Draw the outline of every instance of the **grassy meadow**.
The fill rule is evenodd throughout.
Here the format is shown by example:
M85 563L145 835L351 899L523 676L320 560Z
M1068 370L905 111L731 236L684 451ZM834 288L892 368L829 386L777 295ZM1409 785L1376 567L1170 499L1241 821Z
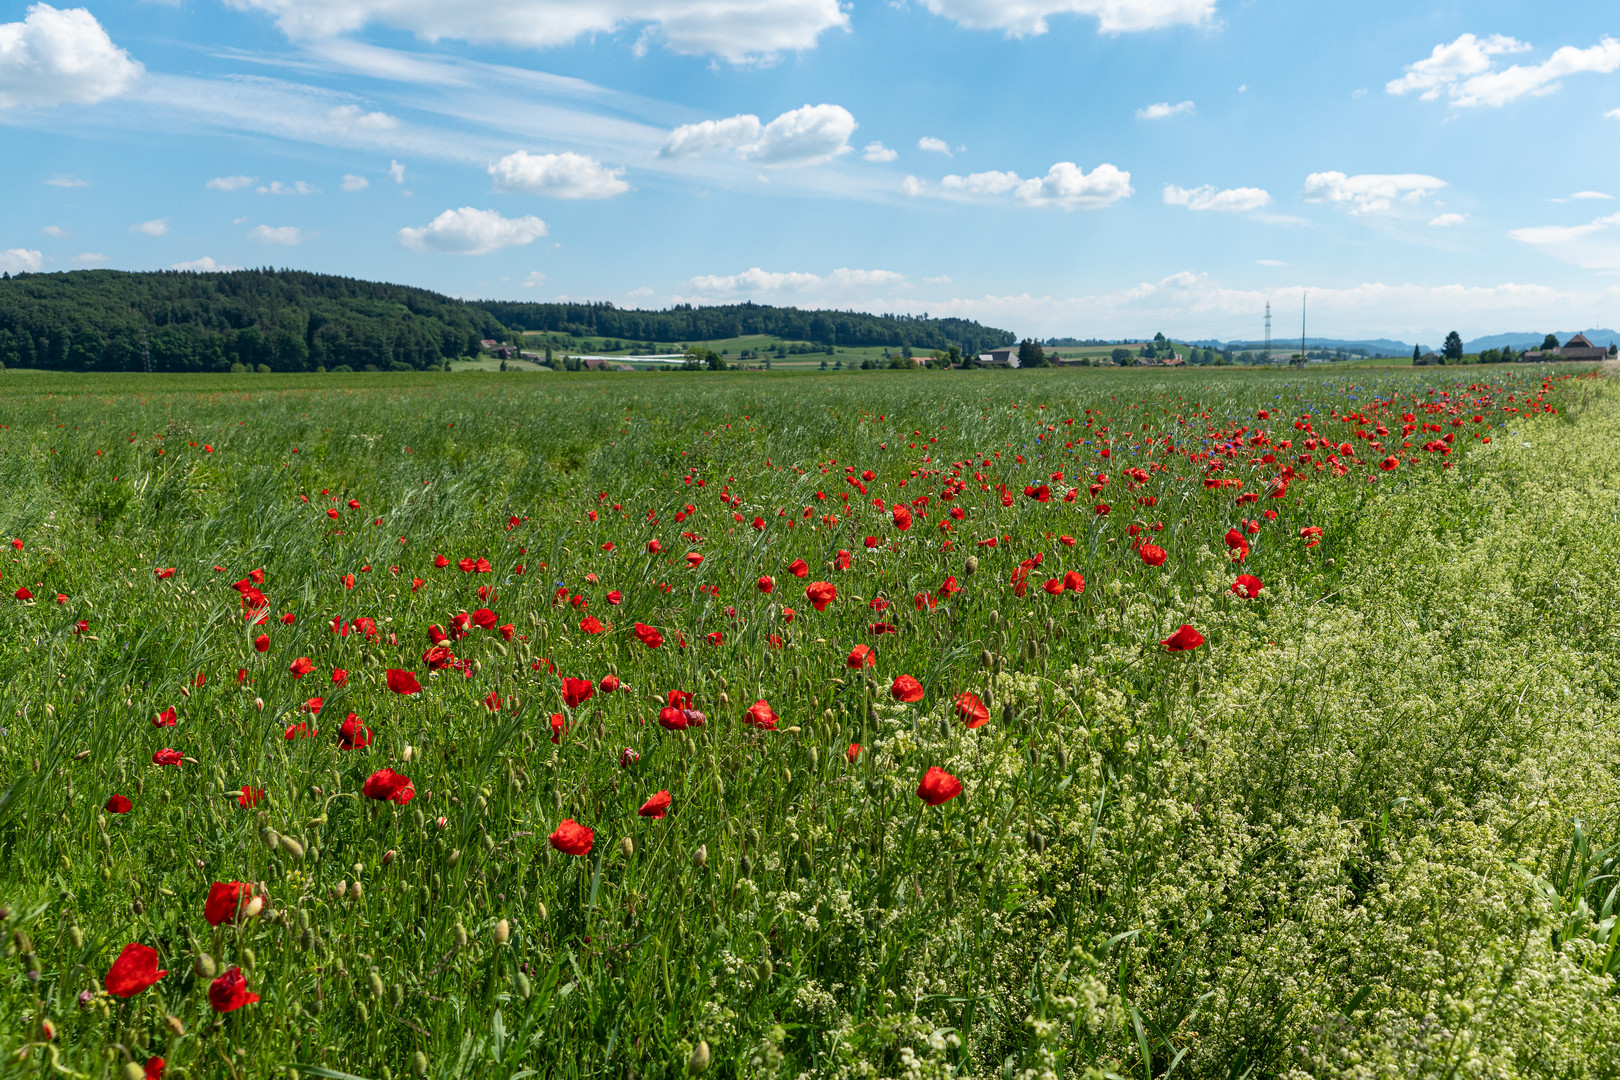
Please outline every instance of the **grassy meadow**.
M1620 391L1589 370L1473 369L669 375L0 376L0 1077L441 1077L1215 1078L1606 1077L1620 1073L1617 895L1620 650Z

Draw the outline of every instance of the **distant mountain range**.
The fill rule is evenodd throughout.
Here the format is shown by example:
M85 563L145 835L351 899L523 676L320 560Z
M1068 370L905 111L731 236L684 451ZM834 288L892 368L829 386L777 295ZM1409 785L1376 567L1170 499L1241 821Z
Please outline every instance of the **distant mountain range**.
M1441 342L1412 343L1389 339L1351 340L1319 338L1306 338L1307 350L1341 351L1376 356L1409 356L1418 344L1426 352L1439 350ZM1501 333L1465 341L1464 352L1472 354L1488 349L1512 348L1516 351L1539 348L1547 335L1546 331ZM1237 351L1256 351L1264 348L1264 341L1223 341L1208 339L1189 343L1202 348L1229 349ZM1620 343L1620 332L1608 329L1588 329L1580 332L1595 345L1606 346L1612 342ZM1274 353L1291 353L1298 350L1298 339L1273 339L1272 348ZM1574 337L1578 331L1554 331L1561 343Z

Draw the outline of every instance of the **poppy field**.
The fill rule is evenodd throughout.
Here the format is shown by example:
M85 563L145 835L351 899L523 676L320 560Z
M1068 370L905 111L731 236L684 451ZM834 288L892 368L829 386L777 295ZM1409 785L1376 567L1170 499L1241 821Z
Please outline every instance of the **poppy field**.
M1528 368L1484 371L919 374L861 377L554 376L538 384L472 376L316 376L253 384L230 378L35 377L0 394L0 1077L864 1077L1614 1077L1620 1033L1620 719L1619 394L1595 373Z

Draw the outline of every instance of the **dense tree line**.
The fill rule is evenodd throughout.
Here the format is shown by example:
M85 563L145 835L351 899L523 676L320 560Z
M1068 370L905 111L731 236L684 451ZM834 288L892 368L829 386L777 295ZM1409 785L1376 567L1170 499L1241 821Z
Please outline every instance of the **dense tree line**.
M956 343L968 352L1012 343L1014 335L966 320L811 311L748 304L701 308L684 305L660 312L619 309L610 304L538 304L462 301L422 289L298 271L261 269L224 272L126 272L103 270L0 276L0 364L72 371L140 371L147 363L160 372L224 372L237 365L281 371L336 369L422 370L451 358L476 355L481 339L504 339L518 329L613 337L649 342L698 342L755 333L830 345L890 345L942 350Z
M760 334L825 345L910 347L922 350L945 349L953 344L970 353L1013 344L1016 335L969 320L900 315L877 315L848 311L811 311L746 303L721 306L678 305L662 312L620 308L610 303L534 303L483 301L475 303L508 326L527 330L653 343L686 343Z
M427 290L296 271L248 270L215 273L88 271L0 277L0 362L13 366L79 371L139 371L149 359L155 372L227 372L235 365L279 371L300 371L340 367L415 370L437 366L444 358L476 354L480 339L501 333L501 326L489 313Z

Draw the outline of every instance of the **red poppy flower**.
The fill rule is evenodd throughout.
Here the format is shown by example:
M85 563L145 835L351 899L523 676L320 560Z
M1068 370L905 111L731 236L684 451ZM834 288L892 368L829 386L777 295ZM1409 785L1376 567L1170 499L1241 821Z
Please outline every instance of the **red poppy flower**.
M180 767L184 757L179 751L165 747L154 753L152 760L155 765Z
M548 839L552 847L566 854L578 856L588 854L592 848L594 840L594 832L589 828L571 819L564 819Z
M621 683L617 676L610 673L602 678L599 685L599 689L605 693L612 693L619 689Z
M364 726L355 713L349 712L339 730L339 750L346 750L360 749L369 746L372 740L372 733L370 729Z
M962 692L955 700L955 709L957 714L964 722L967 729L974 729L986 725L989 721L988 709L976 695L970 692Z
M430 671L436 671L441 670L455 662L456 658L450 648L444 645L437 645L425 651L422 656L423 661Z
M962 784L956 777L937 767L930 767L917 788L917 795L929 806L938 806L958 796L962 790Z
M688 552L685 557L685 561L690 569L694 569L702 564L704 557L700 553L694 552Z
M1263 588L1263 584L1259 578L1250 574L1246 574L1238 576L1230 590L1238 596L1251 599L1257 597Z
M211 926L218 926L222 923L236 923L239 919L254 916L262 909L263 899L255 895L252 883L238 882L216 882L211 885L205 905L204 916Z
M594 616L586 616L579 625L581 630L587 634L593 635L602 633L608 628L603 624Z
M706 635L706 638L710 645L715 646L719 646L723 644L723 632L715 631Z
M412 782L406 777L387 768L383 768L370 775L363 784L362 793L365 797L376 800L393 802L400 805L405 805L414 798L415 792Z
M153 570L157 579L167 579L172 578L175 572L175 568L157 568Z
M1142 562L1149 566L1156 567L1160 566L1166 561L1167 553L1164 548L1151 544L1144 544L1137 550Z
M678 690L670 690L667 695L668 706L684 710L690 708L693 702L693 695L689 692Z
M14 594L15 598L20 601L32 600L33 595L27 587L19 587Z
M1054 578L1045 581L1042 587L1044 591L1051 595L1061 595L1065 590L1066 587L1062 578Z
M300 711L314 715L318 714L324 704L324 698L320 697L310 697L301 707Z
M861 752L861 747L859 743L851 743L845 753L846 759L850 764L854 763Z
M663 549L660 541L656 539L651 539L647 545L647 551L651 554L657 554L661 553Z
M622 603L623 597L622 592L618 590L612 590L607 593L605 597L606 601L611 605L616 606Z
M331 682L335 685L340 687L346 685L348 674L347 669L338 668L334 668L331 675Z
M819 613L823 611L837 598L837 588L828 582L818 581L806 586L805 595Z
M893 634L897 633L897 629L892 623L884 622L876 622L868 625L868 633L874 636L881 636L887 634Z
M177 723L177 710L172 706L153 716L152 721L153 726L158 727L174 727Z
M306 723L296 723L286 728L284 735L285 741L291 741L297 738L306 738L313 737L318 734L317 730L313 729Z
M1063 584L1067 590L1078 593L1083 593L1085 588L1085 578L1077 571L1066 571L1063 577Z
M255 650L261 653L268 651L270 644L270 640L267 634L260 634L254 641L254 646Z
M1190 625L1183 624L1168 638L1160 643L1169 651L1173 652L1194 650L1204 644L1206 640L1203 635Z
M144 1073L143 1080L162 1080L162 1076L166 1066L165 1059L160 1056L150 1056L144 1066Z
M390 668L386 672L387 687L394 693L404 695L418 694L422 689L414 673L410 671Z
M776 730L778 718L766 700L760 699L749 707L745 714L745 723L764 730Z
M492 690L485 695L484 704L487 710L491 712L500 711L503 703L499 694L496 691Z
M659 725L669 730L685 730L689 724L686 710L672 706L666 706L660 710L658 718Z
M113 794L107 801L104 808L108 813L117 814L124 814L130 812L133 803L125 796L120 794Z
M239 806L246 808L254 808L262 802L265 795L265 788L254 788L248 785L242 785L238 800Z
M846 658L846 667L853 670L859 670L870 667L875 667L876 659L874 650L867 645L861 644L853 647Z
M561 713L553 713L550 718L550 727L551 731L550 740L553 744L559 744L567 731L566 717Z
M639 641L650 649L657 649L662 645L664 640L662 635L656 628L637 622L634 627L634 632Z
M891 516L893 524L898 530L903 532L910 529L913 522L913 517L909 508L902 504L895 504L892 509Z
M211 983L208 994L211 1007L218 1014L228 1013L246 1005L260 1001L258 995L247 990L246 980L240 968L233 966Z
M1250 545L1242 532L1234 528L1228 530L1225 539L1227 546L1231 549L1233 561L1243 562L1247 558L1250 552Z
M801 558L793 560L788 569L790 573L794 576L802 579L808 576L809 570L808 564Z
M670 807L672 800L670 793L666 790L661 790L646 800L638 810L638 816L662 819Z
M774 579L767 575L759 577L757 581L757 587L760 592L765 594L769 594L774 590L775 586Z
M130 998L152 986L166 975L168 971L157 968L158 954L154 948L138 943L131 943L126 945L109 969L104 979L104 985L109 994L121 998Z
M594 695L596 687L590 680L567 677L562 680L562 694L566 705L570 708L577 708Z
M283 614L279 617L281 623L284 625L292 625L295 621L295 614L288 612Z
M288 671L294 678L301 678L314 669L314 664L308 657L299 657L289 665Z
M497 622L497 618L494 612L487 608L479 608L472 613L471 619L472 623L482 629L488 630L494 628Z
M902 674L896 678L891 687L891 696L896 700L908 703L914 703L921 700L924 695L924 689L918 680L911 676Z

